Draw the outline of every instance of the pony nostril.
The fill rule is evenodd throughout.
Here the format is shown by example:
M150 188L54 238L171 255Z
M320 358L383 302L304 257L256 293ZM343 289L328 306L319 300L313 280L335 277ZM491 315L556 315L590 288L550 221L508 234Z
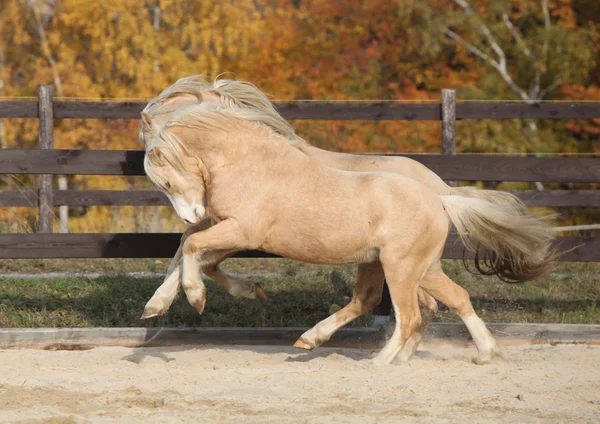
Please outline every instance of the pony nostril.
M188 224L191 225L193 224L190 220L186 219L183 220Z

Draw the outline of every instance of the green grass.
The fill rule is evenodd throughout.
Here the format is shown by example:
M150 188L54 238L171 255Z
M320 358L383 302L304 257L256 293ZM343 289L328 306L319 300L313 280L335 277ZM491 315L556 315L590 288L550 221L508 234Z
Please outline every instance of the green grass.
M345 305L356 275L355 266L326 267L301 264L293 261L268 259L246 260L228 260L223 266L230 271L253 274L252 279L261 283L270 297L267 302L233 298L212 280L206 280L208 294L205 312L200 316L187 303L185 296L180 296L171 308L167 316L143 321L139 319L145 304L161 282L161 278L136 279L117 275L126 272L140 271L165 272L168 260L77 260L13 261L1 264L4 272L99 272L106 276L98 278L20 279L0 278L0 327L118 327L141 326L219 326L262 327L311 326L328 315L332 305ZM541 280L517 285L504 283L496 278L473 276L466 272L459 261L444 261L445 269L452 278L469 291L473 304L480 315L486 322L519 322L600 323L600 264L561 264L555 273ZM442 306L437 321L457 321L457 317ZM367 314L351 325L361 326L370 325L371 315Z

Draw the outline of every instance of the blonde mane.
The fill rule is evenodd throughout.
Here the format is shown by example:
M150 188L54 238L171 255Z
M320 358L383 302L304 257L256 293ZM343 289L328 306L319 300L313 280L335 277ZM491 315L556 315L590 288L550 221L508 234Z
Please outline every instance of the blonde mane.
M280 135L285 138L287 142L293 145L305 145L309 143L296 135L293 128L276 110L265 94L254 85L248 82L216 78L212 84L203 79L202 75L195 75L183 78L164 90L144 108L143 112L151 118L166 113L177 113L170 110L160 112L161 108L167 100L180 96L190 95L197 98L198 102L202 102L202 95L208 93L219 97L221 105L230 108L241 108L245 110L254 110L258 112L256 116L257 122L270 128L272 132ZM203 101L202 103L210 103Z
M264 123L264 112L254 109L232 108L209 102L192 105L178 109L161 128L152 140L147 144L144 162L144 167L147 175L154 184L163 189L166 182L156 168L162 165L161 161L166 161L178 172L188 171L184 158L189 155L193 145L186 146L169 128L175 126L199 129L212 132L216 131L228 134L236 131L246 133L255 130L263 130L269 136L275 137L291 147L301 150L301 144L295 144L275 131L268 125Z

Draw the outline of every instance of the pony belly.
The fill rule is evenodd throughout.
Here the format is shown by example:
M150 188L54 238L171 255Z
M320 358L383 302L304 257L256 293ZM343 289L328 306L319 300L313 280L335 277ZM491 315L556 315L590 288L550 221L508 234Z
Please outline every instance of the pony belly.
M350 242L343 240L336 242L329 240L321 240L313 238L303 237L298 237L286 240L270 238L260 249L289 258L290 259L308 263L331 265L336 264L347 264L361 262L371 262L379 257L379 249L375 247L361 246L357 245L355 240Z

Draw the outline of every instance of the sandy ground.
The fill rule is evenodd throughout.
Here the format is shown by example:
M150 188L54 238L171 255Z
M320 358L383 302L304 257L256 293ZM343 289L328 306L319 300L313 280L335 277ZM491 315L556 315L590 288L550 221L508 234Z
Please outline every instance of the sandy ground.
M583 423L600 422L600 347L577 345L536 345L503 347L504 358L484 366L473 365L469 359L475 352L472 347L429 344L421 347L417 357L408 363L376 368L369 360L374 350L322 349L307 353L289 348L273 347L247 347L223 348L218 346L165 348L100 348L82 351L0 350L0 422L46 423L127 422L162 423L169 422L230 423L424 423L485 422L518 423Z

